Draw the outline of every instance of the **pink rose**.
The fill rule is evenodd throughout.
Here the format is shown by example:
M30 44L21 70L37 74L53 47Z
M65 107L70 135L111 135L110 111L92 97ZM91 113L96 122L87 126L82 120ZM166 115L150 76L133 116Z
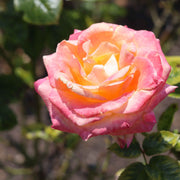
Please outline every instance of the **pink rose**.
M35 82L35 88L46 104L50 114L52 122L52 127L62 131L79 134L85 141L93 136L109 134L115 136L120 146L129 146L133 138L133 134L150 131L156 122L154 114L152 111L154 107L176 88L175 86L166 85L166 81L170 72L170 68L161 49L158 38L157 40L153 33L145 30L137 31L124 26L106 23L99 23L91 25L88 29L81 31L76 29L67 41L65 40L59 43L55 53L44 57L44 63L47 70L48 76Z

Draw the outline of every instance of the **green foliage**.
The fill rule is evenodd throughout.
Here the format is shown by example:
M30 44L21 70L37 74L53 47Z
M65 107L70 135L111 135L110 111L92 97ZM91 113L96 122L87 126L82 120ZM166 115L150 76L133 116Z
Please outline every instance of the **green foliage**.
M26 138L31 140L38 139L42 139L48 142L52 142L64 144L65 147L70 149L74 149L79 143L80 139L80 137L76 134L65 133L61 131L53 129L49 126L45 126L44 124L40 123L35 123L24 127L23 129L23 133Z
M180 56L166 56L166 58L171 67L171 72L167 81L168 84L173 85L180 83Z
M13 6L12 1L7 1L6 7L6 11L0 11L0 28L3 33L2 39L3 45L3 46L9 50L14 50L18 47L24 46L27 40L28 32L28 27L26 23L25 23L21 20L21 16L15 12Z
M62 133L62 132L51 128L50 126L45 126L44 124L40 123L33 123L33 124L23 127L23 133L26 138L31 140L36 139L42 139L49 142L62 142L62 138L61 140L60 136ZM60 141L57 140L60 139Z
M127 147L123 148L119 148L121 147L119 145L115 143L111 145L108 149L113 152L120 157L131 158L135 158L141 155L141 151L139 143L134 139L133 140L131 144L127 149Z
M158 156L152 157L150 161L148 166L147 167L149 176L150 176L152 180L179 180L180 178L180 167L177 161L168 156L160 155L162 156Z
M134 163L130 165L121 173L119 178L118 180L160 180L171 180L171 179L175 180L179 180L180 178L180 167L177 161L173 159L168 156L164 156L163 155L159 156L156 156L151 158L149 164L145 165L139 162Z
M26 22L38 25L44 25L57 24L59 19L62 7L63 1L61 0L14 0L14 4L17 11L23 11L24 15L23 14L23 18Z
M34 79L32 74L31 71L25 70L23 68L19 67L18 66L15 70L15 74L23 80L25 84L26 84L30 87L32 88L34 83Z
M24 90L24 85L21 79L18 77L14 75L2 75L4 74L0 75L0 82L1 86L0 91L0 101L3 105L3 103L6 104L10 102L12 102L16 100L20 100L18 99L22 96L23 88Z
M176 98L180 98L180 56L166 56L166 58L172 69L171 68L171 72L167 81L167 83L171 85L175 85L179 87L175 90L175 92L170 94L169 96L172 97Z
M169 130L171 126L173 119L173 117L175 113L178 109L178 108L177 104L172 104L166 109L167 110L163 112L159 119L158 124L158 129L159 131L164 130Z
M79 144L80 140L80 139L79 135L75 134L67 134L67 136L65 136L64 143L65 143L65 147L68 148L73 149Z
M180 178L180 167L178 163L179 162L174 159L170 158L169 156L165 156L161 155L162 156L155 156L151 158L149 164L143 165L142 163L138 162L131 164L121 173L119 179L117 180L179 180Z
M8 130L12 129L16 124L17 126L17 121L16 116L12 110L7 106L3 104L0 104L0 131Z
M87 11L90 16L90 17L94 17L95 21L100 22L102 21L107 22L112 22L112 19L116 21L117 20L121 17L123 17L127 16L127 12L126 8L115 5L117 4L106 2L108 1L101 1L93 2L92 0L90 1L83 1L80 5L81 8Z
M180 138L177 142L177 143L174 148L176 150L174 151L180 152Z
M177 142L179 138L179 135L168 131L162 131L158 132L152 133L146 136L143 142L143 148L146 154L148 155L152 155L165 152L169 150L176 145Z
M46 27L47 32L43 37L44 39L44 36L47 38L47 44L48 46L53 52L59 42L64 39L68 39L70 34L72 34L75 28L81 30L87 28L86 20L87 16L87 12L82 12L80 8L78 11L73 9L64 9L63 8L61 17L59 21L59 25L54 25ZM63 23L63 29L61 26ZM82 15L83 13L83 17Z
M118 179L119 180L151 180L148 176L148 175L146 171L146 167L141 163L139 162L135 162L137 163L133 163L131 164L123 171Z

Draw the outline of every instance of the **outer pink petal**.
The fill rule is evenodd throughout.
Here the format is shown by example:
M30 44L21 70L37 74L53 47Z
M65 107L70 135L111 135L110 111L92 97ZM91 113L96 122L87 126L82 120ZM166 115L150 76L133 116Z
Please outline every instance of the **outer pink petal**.
M143 111L143 110L147 104L147 102L151 99L154 94L155 94L156 90L137 90L139 91L135 91L133 95L131 96L127 102L127 105L123 112L123 113L127 114Z
M43 56L44 63L49 77L49 80L51 84L51 86L55 87L55 85L54 74L58 71L63 69L61 68L66 66L64 64L63 66L63 61L62 63L56 53L53 53L53 54L45 56Z
M50 83L48 77L41 79L35 82L34 84L36 92L41 96L47 107L50 115L51 116L51 120L53 124L53 127L57 127L58 125L58 129L67 132L73 132L70 128L63 123L65 122L63 122L65 118L64 117L61 113L57 111L57 108L53 105L49 99L49 96L50 94L53 89L50 85Z
M130 116L133 116L130 118L131 120L130 122L129 122L130 126L128 127L130 128L118 129L113 129L115 130L109 133L114 136L129 134L132 134L146 132L151 131L155 124L156 124L156 120L155 116L153 112L147 112L149 113L140 114L138 113ZM133 117L134 117L134 121L130 124L130 123L132 121ZM129 117L128 115L127 117Z
M138 83L138 89L142 89L149 90L156 88L159 84L163 82L162 78L158 76L156 70L153 65L153 64L148 58L140 57L136 57L134 60L134 64L138 72L139 70L140 74L140 75Z
M163 78L163 62L162 64L160 53L157 51L150 51L147 56L147 58L152 64L154 69L155 69L156 77L159 79L163 79L165 82L167 78L165 75ZM168 68L169 70L171 69L169 68Z
M82 131L79 127L72 123L67 118L60 109L58 109L53 103L50 110L51 113L50 113L52 124L52 128L66 132L81 134L79 133Z
M167 80L168 77L170 73L171 69L171 67L168 63L163 53L160 45L160 41L158 39L157 42L157 47L159 54L160 52L161 61L163 69L162 77Z
M153 112L146 113L144 114L139 112L139 113L128 115L121 115L123 114L115 115L113 116L112 114L108 116L106 116L106 118L101 121L98 121L86 126L85 126L87 130L83 132L86 136L88 133L88 138L95 136L109 134L113 136L118 136L122 135L133 134L138 133L151 131L154 126L156 122L156 120Z
M149 102L148 106L146 110L149 111L155 108L156 106L157 105L166 97L172 92L174 92L174 90L178 87L176 86L171 86L167 84L166 84L159 90L158 91L154 96L153 96Z
M148 51L147 52L154 50L157 50L158 48L158 46L156 38L153 32L148 31L144 30L139 30L141 31L136 31L136 33L135 33L133 41L134 41L134 45L135 43L137 48L138 54L144 51Z
M69 40L78 40L78 38L82 32L83 31L77 30L75 29L73 34L70 35Z
M37 80L34 84L35 89L37 93L41 96L47 107L49 107L51 103L50 103L49 99L49 95L52 89L52 87L50 85L49 79L50 78L46 77L45 78Z
M68 104L70 102L64 101L63 97L63 93L61 92L59 92L55 89L54 88L51 92L51 95L50 93L49 98L52 104L53 104L59 109L69 122L67 123L72 123L76 125L81 126L87 123L96 121L101 119L102 118L97 116L86 118L88 117L83 117L77 116L77 115L74 111L74 110L69 107Z

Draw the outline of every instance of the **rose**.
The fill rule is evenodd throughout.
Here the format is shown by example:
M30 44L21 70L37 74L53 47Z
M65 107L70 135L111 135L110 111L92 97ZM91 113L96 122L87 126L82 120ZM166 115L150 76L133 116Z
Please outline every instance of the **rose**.
M57 47L56 51L53 55L44 56L44 63L47 70L48 76L35 82L35 88L46 104L48 108L52 122L52 127L62 131L79 134L85 141L93 136L109 134L117 137L118 143L123 147L126 143L128 147L135 133L146 132L151 130L156 122L154 114L152 111L155 106L171 92L177 87L167 85L166 81L170 72L170 67L164 56L159 43L152 32L142 30L138 31L119 25L104 23L92 24L88 29L81 31L77 30L70 36L69 40L60 42Z

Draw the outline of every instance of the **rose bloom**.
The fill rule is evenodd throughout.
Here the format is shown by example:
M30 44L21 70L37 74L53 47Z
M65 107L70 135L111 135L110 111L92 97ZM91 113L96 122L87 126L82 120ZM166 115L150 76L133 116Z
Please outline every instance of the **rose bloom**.
M69 40L64 40L58 44L57 48L55 53L43 57L48 76L35 82L35 88L44 101L49 111L52 122L52 128L67 132L79 134L83 140L87 140L93 136L104 135L108 134L115 137L120 147L129 146L135 133L147 132L151 130L156 122L154 114L152 111L154 107L177 87L165 84L171 69L165 58L160 46L159 41L152 32L143 30L137 31L124 26L106 23L97 23L82 31L76 30L70 35Z

